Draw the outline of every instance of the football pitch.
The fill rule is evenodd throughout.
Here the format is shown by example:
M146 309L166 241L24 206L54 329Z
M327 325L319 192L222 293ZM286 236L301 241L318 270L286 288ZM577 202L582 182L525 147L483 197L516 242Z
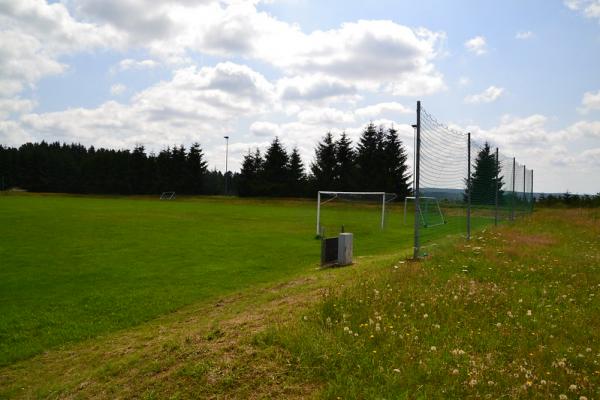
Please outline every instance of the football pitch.
M297 276L319 267L320 242L315 239L316 208L314 200L269 200L205 197L160 201L156 198L106 197L22 194L0 196L0 361L0 365L7 365L57 346L133 326L191 303L210 300L253 286ZM343 224L346 231L354 233L354 255L359 257L405 250L409 253L412 245L412 218L404 225L401 204L388 209L385 230L380 229L381 209L374 206L331 206L322 208L322 221L327 227L326 234L335 235ZM429 238L441 238L451 233L450 224L429 233Z

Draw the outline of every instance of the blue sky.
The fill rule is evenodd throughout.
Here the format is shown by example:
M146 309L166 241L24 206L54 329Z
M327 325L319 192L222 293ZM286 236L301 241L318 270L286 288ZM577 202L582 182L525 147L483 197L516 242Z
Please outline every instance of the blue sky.
M448 125L471 133L479 140L486 140L536 171L536 191L600 193L600 0L530 1L394 1L210 0L161 2L141 0L68 0L48 3L41 0L0 0L0 144L17 146L27 141L56 140L108 147L130 148L141 143L153 152L170 145L201 142L211 168L224 169L224 135L230 136L230 168L237 169L245 152L256 147L265 148L276 134L289 147L298 146L307 165L312 160L314 144L329 130L336 135L345 130L354 140L368 121L398 128L410 154L416 100L422 100L426 109Z

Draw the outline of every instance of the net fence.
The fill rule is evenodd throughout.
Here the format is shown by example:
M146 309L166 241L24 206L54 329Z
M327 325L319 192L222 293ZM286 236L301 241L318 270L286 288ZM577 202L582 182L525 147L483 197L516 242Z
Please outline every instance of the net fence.
M405 200L405 214L414 213L412 221L415 229L415 256L426 255L431 248L450 236L461 235L469 238L472 231L518 217L533 211L533 172L515 159L500 152L498 148L492 144L474 137L470 133L449 126L439 121L428 111L421 107L419 102L417 114L417 132L415 162L415 196Z

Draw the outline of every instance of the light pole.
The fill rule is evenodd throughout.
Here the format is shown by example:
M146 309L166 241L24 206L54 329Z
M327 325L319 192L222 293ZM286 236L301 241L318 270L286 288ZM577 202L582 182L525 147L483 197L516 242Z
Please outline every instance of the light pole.
M225 195L229 194L228 193L228 146L229 136L224 136L224 139L226 139L226 162L225 181Z

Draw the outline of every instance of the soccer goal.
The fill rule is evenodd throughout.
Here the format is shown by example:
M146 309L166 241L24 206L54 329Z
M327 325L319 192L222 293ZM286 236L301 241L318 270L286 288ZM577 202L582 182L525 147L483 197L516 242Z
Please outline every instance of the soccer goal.
M437 198L433 197L419 196L419 213L422 225L425 227L431 227L445 224L447 222L441 209ZM405 198L404 207L404 223L406 224L407 220L408 204L409 200L415 201L415 196L409 196Z
M170 192L163 192L160 197L160 200L174 200L176 197L176 193L172 191Z
M317 210L316 233L317 237L321 235L321 207L325 204L335 201L359 204L361 203L366 204L370 203L375 206L380 208L381 215L380 220L381 229L385 228L386 217L386 204L396 199L397 195L393 193L379 192L353 192L331 191L319 191L317 201Z

